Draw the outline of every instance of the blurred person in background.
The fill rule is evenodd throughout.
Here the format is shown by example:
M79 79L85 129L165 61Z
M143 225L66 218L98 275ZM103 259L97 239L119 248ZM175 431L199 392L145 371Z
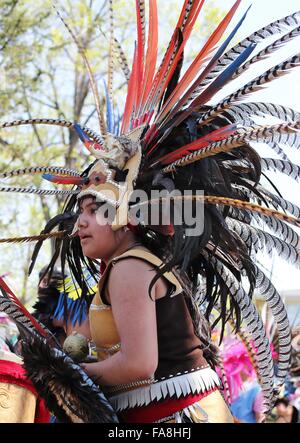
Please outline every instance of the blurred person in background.
M275 422L278 423L300 423L300 414L297 408L293 405L292 405L287 397L283 397L276 400L275 405L277 417L278 417Z
M265 416L263 410L263 400L262 391L260 386L256 379L256 373L245 344L232 336L228 336L225 340L221 353L226 379L228 383L229 393L228 403L230 403L230 410L234 417L236 423L259 423L265 420Z

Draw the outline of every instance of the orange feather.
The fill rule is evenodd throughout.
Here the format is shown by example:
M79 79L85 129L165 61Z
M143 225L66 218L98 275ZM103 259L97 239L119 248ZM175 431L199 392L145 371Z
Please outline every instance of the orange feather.
M219 41L236 11L241 1L242 0L237 0L234 5L210 37L180 81L169 98L161 112L157 117L157 121L162 121L162 120L172 108L191 81L199 71L201 64L203 64L204 60ZM201 74L198 78L179 101L175 107L174 111L172 112L173 116L180 108L203 79Z
M148 96L150 92L156 67L158 46L158 21L157 4L156 0L149 0L149 23L148 42L146 58L145 67L143 91L141 102L142 109Z
M161 68L158 70L157 75L160 74L156 80L155 89L152 93L151 98L152 100L151 105L152 109L159 101L164 92L166 87L172 76L184 49L186 43L188 39L205 0L197 0L193 5L190 12L184 28L181 30L181 23L179 19L178 25L175 29L171 42L175 40L175 45L170 45L167 51L166 56L162 63ZM179 47L178 42L176 48L176 41L178 41L178 30L179 28L183 35L183 41ZM173 47L172 52L169 50ZM184 14L182 18L184 18Z

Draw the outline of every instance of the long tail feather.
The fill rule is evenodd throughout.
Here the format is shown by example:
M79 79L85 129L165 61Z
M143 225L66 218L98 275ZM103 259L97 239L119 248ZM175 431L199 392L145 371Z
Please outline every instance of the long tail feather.
M145 4L144 0L136 0L136 7L137 29L137 39L136 62L136 72L135 87L136 91L134 104L135 116L137 119L139 116L139 110L142 97L143 78L144 70L144 61L145 39Z
M161 64L154 79L152 88L150 92L148 102L150 109L153 109L155 105L160 99L163 92L170 79L171 78L184 49L186 43L188 39L197 18L203 5L204 0L193 1L193 4L189 10L188 14L181 13L178 23ZM185 20L184 16L189 18L186 19L186 25L183 29L181 26L181 20ZM189 8L189 1L185 1L182 12L186 7ZM180 44L179 35L182 35L182 40Z
M130 71L127 59L125 54L119 42L115 36L113 40L114 44L113 47L113 51L116 55L117 59L120 64L122 70L127 81L129 81L130 75Z
M201 148L175 161L163 169L162 172L166 173L171 172L177 167L181 167L207 157L215 155L222 152L227 152L238 147L244 146L248 142L253 141L260 142L258 141L267 142L269 139L272 143L275 136L277 142L285 142L289 139L284 138L286 134L293 134L300 130L300 121L298 121L290 124L283 123L285 124L266 126L260 126L252 128L245 128L238 131L237 135L233 135L220 141L212 143L207 147Z
M110 33L109 49L108 68L108 75L107 90L107 94L111 103L113 103L113 70L114 66L113 57L114 33L114 26L113 5L113 0L109 0L109 11ZM111 132L111 131L108 127L108 131Z
M130 124L134 116L134 110L135 98L136 90L135 90L137 74L137 52L135 47L133 63L130 78L128 84L128 88L124 112L122 120L121 131L122 134L127 133L130 128Z
M141 113L143 116L145 102L150 92L151 87L156 67L158 47L158 23L157 4L156 0L150 0L149 3L150 8L149 15L149 22L148 41L146 57L145 63L144 84L142 97L141 102Z
M220 71L224 69L227 65L232 63L239 54L244 51L245 48L254 43L258 43L264 39L271 37L279 33L282 33L284 29L292 27L298 26L299 22L300 14L300 10L279 20L272 22L268 25L256 31L244 39L232 48L218 60L216 67L212 71L207 77L201 86L204 86L211 82Z
M227 286L231 294L240 306L247 329L253 339L257 351L256 353L260 377L262 384L262 388L264 395L265 407L268 411L272 408L275 394L274 387L274 369L270 349L270 345L265 333L262 321L261 320L254 305L239 283L230 271L219 261L215 257L207 256L224 282Z
M222 36L241 1L237 1L229 12L219 25L207 42L181 80L166 104L161 114L157 119L158 121L165 117L167 113L172 107L186 87L190 82L199 69L199 67L203 62L204 58L206 58L209 52ZM224 51L231 39L237 31L245 18L246 14L245 14L238 24L217 52L201 74L184 95L177 103L170 116L169 115L170 120L174 114L184 106L190 96L195 90L201 81L205 78L217 61L219 57Z
M300 28L299 26L286 34L282 37L266 47L248 61L242 66L236 70L231 79L235 79L245 72L249 67L258 62L259 62L267 57L275 51L280 48L288 42L300 35Z
M0 123L0 128L5 128L26 125L34 125L43 124L48 125L59 126L69 128L75 128L75 123L66 120L56 119L45 118L43 119L35 119L17 120L6 122ZM103 138L88 127L84 126L80 128L90 137L96 142L103 145Z
M80 177L80 173L78 171L71 169L59 167L40 167L36 166L38 167L31 167L14 170L8 172L0 173L0 179L5 179L15 177L19 177L25 175L29 175L50 174L58 174L63 176L67 176Z
M290 363L291 343L290 327L285 306L280 296L270 281L258 267L256 266L257 289L266 300L267 305L269 306L276 322L279 336L279 345L278 368L277 377L279 386L283 384L288 373Z
M300 119L300 113L290 108L280 105L272 103L263 102L248 102L246 103L238 103L234 104L227 109L226 113L233 116L235 121L243 124L245 118L248 119L249 115L266 116L271 116L287 122L293 122Z
M260 250L263 250L270 255L276 251L280 257L284 259L290 264L294 265L299 268L300 266L300 253L298 249L291 245L290 245L279 238L262 230L248 225L239 221L228 219L227 223L229 227L235 231L246 243L250 250L254 250L257 254Z
M210 143L224 139L236 132L236 125L229 125L224 127L211 132L211 133L189 144L170 152L171 153L167 154L151 164L150 167L156 166L158 164L167 165L189 154L194 150L202 149L210 144Z
M47 239L63 237L66 233L66 231L61 231L57 232L54 232L46 234L41 234L34 236L17 237L5 238L0 238L0 243L17 243L30 242L43 241Z
M9 287L6 283L2 277L0 277L0 290L2 294L0 297L0 309L7 313L17 324L27 328L37 330L43 337L47 337L47 333L41 325L28 311L22 304Z
M201 124L208 121L217 116L221 113L232 103L237 102L243 98L247 95L251 94L259 90L266 84L290 72L291 68L292 69L300 64L300 55L296 55L268 70L261 75L257 77L253 80L249 82L238 90L231 94L221 101L218 105L202 115L200 121Z
M299 182L300 178L300 166L294 164L288 161L278 160L280 159L266 158L262 158L261 161L261 165L263 170L273 170L273 171L282 173L287 175L291 178Z
M300 219L293 217L275 210L251 203L247 201L239 200L231 198L217 196L207 195L190 195L178 196L174 195L176 196L163 197L132 205L132 208L139 208L146 205L153 205L168 201L171 199L173 201L180 201L189 200L201 202L214 205L230 206L231 207L236 208L254 213L260 214L265 217L269 216L278 220L289 223L295 226L300 227Z
M42 195L64 195L62 196L73 195L77 194L80 192L77 190L68 190L46 189L34 188L14 187L10 187L6 186L8 187L0 187L0 192L23 193Z

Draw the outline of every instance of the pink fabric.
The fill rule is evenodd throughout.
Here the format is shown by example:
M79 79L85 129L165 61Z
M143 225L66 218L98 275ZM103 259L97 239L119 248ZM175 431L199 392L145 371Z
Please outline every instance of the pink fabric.
M262 391L260 391L255 398L254 404L253 405L253 409L255 413L262 413L264 409L263 402L263 398Z
M224 368L230 391L231 401L234 401L238 396L242 388L245 379L250 380L256 379L257 375L254 369L247 350L243 342L237 340L235 337L229 336L223 342L223 348L221 352ZM272 342L271 344L272 358L276 359L278 356L274 349ZM262 399L258 398L257 403L258 412L260 412L261 408L260 404ZM256 352L256 349L253 342L251 342L254 352ZM219 370L218 375L222 377Z
M233 402L238 396L243 384L243 380L241 374L243 373L246 377L250 379L254 378L256 374L249 357L246 349L243 343L235 340L228 340L224 347L222 354L223 356L223 360L224 368L228 382L231 398Z

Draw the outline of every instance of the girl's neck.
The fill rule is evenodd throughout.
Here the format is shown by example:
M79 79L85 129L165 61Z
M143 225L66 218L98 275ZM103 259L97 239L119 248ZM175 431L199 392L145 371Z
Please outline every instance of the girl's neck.
M142 246L142 244L140 243L132 232L128 231L124 235L117 247L111 255L110 257L104 258L103 259L103 260L106 265L116 257L137 246Z

